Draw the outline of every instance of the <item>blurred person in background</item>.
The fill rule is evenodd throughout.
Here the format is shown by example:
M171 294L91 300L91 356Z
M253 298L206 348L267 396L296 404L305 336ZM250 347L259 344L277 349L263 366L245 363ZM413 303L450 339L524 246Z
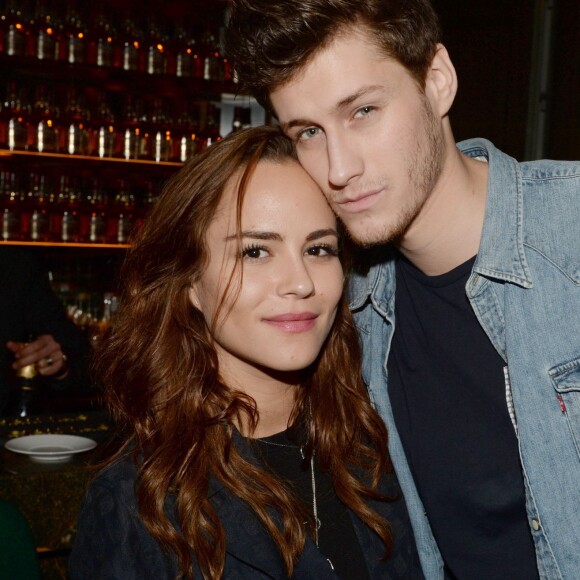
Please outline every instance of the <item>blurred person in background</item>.
M46 269L33 252L24 248L0 246L0 268L3 280L0 286L0 407L3 414L10 413L13 405L18 405L18 401L9 401L12 387L16 384L19 372L26 367L33 367L37 389L34 411L42 411L45 402L49 404L51 398L59 394L85 394L91 388L88 367L91 349L86 335L67 318L65 308L52 290ZM12 396L19 396L12 390Z

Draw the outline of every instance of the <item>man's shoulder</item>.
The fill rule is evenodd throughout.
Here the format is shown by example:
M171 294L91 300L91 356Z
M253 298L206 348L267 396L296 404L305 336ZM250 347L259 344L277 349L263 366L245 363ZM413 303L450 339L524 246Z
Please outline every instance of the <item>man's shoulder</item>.
M522 179L531 181L541 183L549 187L556 184L560 180L576 180L580 179L580 161L553 160L545 159L544 160L528 161L519 163Z

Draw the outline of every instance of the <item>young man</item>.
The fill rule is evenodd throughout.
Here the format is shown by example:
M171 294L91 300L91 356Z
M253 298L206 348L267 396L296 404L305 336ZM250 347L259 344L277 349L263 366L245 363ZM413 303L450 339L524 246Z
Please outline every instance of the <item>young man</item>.
M448 53L439 42L438 20L427 0L234 0L228 33L229 51L241 82L277 117L285 133L295 142L300 161L324 191L332 207L359 245L373 248L364 252L370 263L353 276L352 301L365 352L365 378L374 401L390 430L390 450L409 506L426 578L567 579L580 577L580 303L580 164L549 161L518 163L481 138L455 144L448 115L457 90L456 75Z

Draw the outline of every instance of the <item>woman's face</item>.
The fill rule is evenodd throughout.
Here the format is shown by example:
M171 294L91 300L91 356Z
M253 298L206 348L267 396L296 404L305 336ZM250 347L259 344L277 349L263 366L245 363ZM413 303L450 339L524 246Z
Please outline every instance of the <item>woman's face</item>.
M240 251L236 234L236 201L237 175L230 180L206 237L210 260L200 279L192 285L190 296L193 304L201 310L210 326L219 307L219 315L213 334L219 358L222 378L230 385L241 385L248 379L272 375L272 371L296 371L305 368L315 360L332 326L343 287L343 271L337 254L338 246L336 220L319 188L297 162L289 161L280 164L261 160L248 184L241 215L242 247ZM236 263L240 259L224 304L220 304Z

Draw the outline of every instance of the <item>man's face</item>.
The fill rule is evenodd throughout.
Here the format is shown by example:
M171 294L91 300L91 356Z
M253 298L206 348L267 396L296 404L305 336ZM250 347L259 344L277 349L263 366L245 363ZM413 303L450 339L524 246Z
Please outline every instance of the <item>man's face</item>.
M284 131L296 144L300 162L323 190L336 214L345 224L354 240L363 245L371 245L399 239L405 234L431 194L441 171L444 147L441 119L434 109L428 93L424 94L406 69L393 59L383 55L364 32L351 30L340 35L326 48L315 54L314 58L291 80L271 93L271 101Z

